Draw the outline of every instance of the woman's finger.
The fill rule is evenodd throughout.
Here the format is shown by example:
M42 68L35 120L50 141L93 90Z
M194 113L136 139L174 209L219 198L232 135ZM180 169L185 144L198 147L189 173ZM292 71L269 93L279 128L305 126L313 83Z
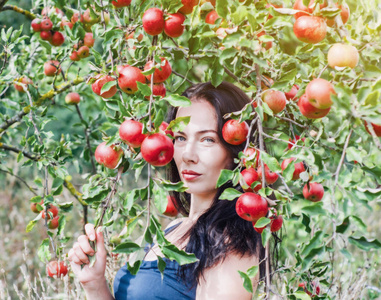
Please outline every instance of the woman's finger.
M93 241L94 241L96 237L94 228L94 224L88 223L85 226L85 230L86 234L92 242Z
M84 253L91 256L94 255L95 251L94 250L90 245L89 243L89 239L87 235L82 235L78 237L78 242L80 245Z
M86 254L81 247L82 246L78 243L75 243L73 246L73 247L75 254L82 263L87 264L89 263L89 260Z

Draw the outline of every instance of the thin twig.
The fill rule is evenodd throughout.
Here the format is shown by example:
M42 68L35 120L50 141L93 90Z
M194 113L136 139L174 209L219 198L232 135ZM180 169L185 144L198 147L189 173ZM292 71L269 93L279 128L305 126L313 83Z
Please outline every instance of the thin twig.
M335 187L336 185L337 187L338 181L340 170L343 164L346 153L346 150L348 146L350 138L353 132L353 129L351 129L349 133L345 142L341 158L335 173Z
M28 184L24 179L17 175L13 174L13 173L6 170L4 170L0 168L1 173L2 172L7 173L15 177L25 184L32 193L37 196L37 194L35 190L37 189L30 186Z

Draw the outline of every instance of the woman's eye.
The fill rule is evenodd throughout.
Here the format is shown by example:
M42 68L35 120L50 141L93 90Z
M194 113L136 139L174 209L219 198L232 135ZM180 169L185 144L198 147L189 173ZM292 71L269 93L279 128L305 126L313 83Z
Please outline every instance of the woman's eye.
M207 141L209 143L213 143L216 141L214 139L210 138L205 138L204 141Z
M175 136L175 141L183 141L186 139L182 136L177 136L176 138Z

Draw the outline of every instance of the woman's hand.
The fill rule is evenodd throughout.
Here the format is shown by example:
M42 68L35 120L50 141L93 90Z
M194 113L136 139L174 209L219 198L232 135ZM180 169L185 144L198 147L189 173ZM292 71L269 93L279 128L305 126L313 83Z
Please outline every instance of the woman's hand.
M70 262L72 270L85 289L89 288L93 285L95 289L100 282L105 280L105 273L107 254L105 247L103 234L101 231L101 227L95 232L93 224L88 223L85 226L86 235L79 236L77 241L70 250L68 254L68 258ZM89 266L90 262L87 255L92 256L96 255L96 261L92 267ZM90 246L89 240L92 241L96 240L96 253Z

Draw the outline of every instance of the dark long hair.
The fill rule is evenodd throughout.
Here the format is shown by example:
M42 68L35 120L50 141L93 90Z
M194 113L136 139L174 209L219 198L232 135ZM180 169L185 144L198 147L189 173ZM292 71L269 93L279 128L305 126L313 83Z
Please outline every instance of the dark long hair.
M181 277L185 280L193 279L192 285L199 283L204 271L224 260L230 252L243 256L248 255L257 255L261 262L265 259L265 251L261 241L261 235L254 230L252 223L243 219L237 215L235 208L237 199L232 201L224 200L219 200L219 197L226 188L233 187L230 181L218 189L212 204L198 219L182 239L190 238L184 251L195 254L199 261L195 263L182 266L180 270ZM225 114L241 110L247 104L251 102L250 98L240 89L231 83L223 82L216 88L209 82L194 85L186 90L182 95L193 101L207 100L216 110L218 126L217 130L220 141L230 154L232 163L230 169L235 169L234 158L238 158L239 152L244 150L245 143L236 146L226 143L222 136L223 125L228 121L223 118ZM190 194L174 192L175 206L182 215L189 216ZM172 159L169 169L169 179L173 182L181 181L176 165ZM177 107L170 107L168 114L168 122L176 118ZM265 270L264 262L260 263L260 277L264 278ZM239 186L238 190L242 191Z

